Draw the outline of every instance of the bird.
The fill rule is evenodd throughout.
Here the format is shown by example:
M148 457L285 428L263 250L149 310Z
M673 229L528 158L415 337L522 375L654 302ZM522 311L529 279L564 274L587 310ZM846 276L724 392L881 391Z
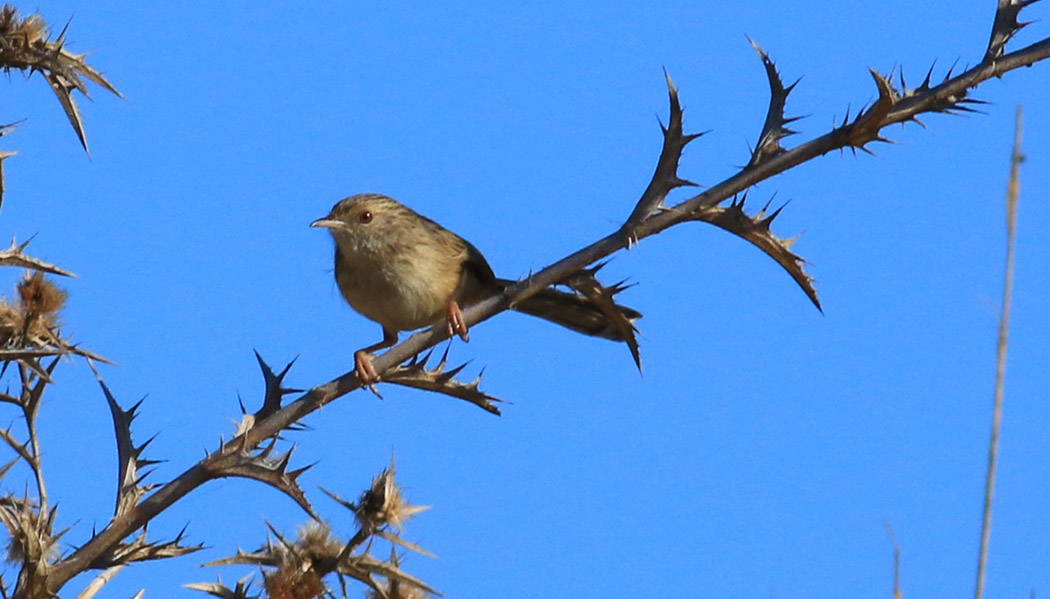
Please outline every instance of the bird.
M468 341L468 327L463 317L462 308L500 293L515 282L497 277L480 251L463 238L388 196L375 193L362 193L339 200L327 215L312 222L311 227L328 229L335 242L334 263L335 280L344 299L354 310L382 326L383 340L354 352L355 372L360 383L370 385L380 380L372 364L373 352L396 345L399 333L437 324L443 320L447 323L449 335ZM512 306L514 310L544 319L584 334L619 341L625 340L623 333L596 304L581 295L546 288ZM635 310L616 304L616 308L631 324L642 315Z

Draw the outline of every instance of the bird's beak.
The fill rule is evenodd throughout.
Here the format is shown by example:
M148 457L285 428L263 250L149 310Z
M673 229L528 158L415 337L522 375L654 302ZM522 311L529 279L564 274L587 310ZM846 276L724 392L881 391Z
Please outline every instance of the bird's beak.
M309 227L335 229L344 227L344 223L342 221L331 219L326 217L313 221Z

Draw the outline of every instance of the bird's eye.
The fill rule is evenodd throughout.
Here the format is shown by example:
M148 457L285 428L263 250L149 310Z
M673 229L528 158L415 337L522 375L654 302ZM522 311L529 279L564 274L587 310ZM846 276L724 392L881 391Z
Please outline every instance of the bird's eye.
M367 224L371 222L373 218L373 212L366 210L358 213L358 221L363 224Z

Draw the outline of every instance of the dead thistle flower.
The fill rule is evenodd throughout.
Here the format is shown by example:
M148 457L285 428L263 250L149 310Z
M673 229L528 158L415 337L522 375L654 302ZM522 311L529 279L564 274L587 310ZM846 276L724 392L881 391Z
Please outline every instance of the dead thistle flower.
M46 42L47 26L38 14L33 14L21 20L16 8L6 3L0 11L0 34L3 45L3 54L0 54L13 68L32 68L32 64L25 56L26 49L38 46L42 41Z
M330 529L325 525L311 521L300 529L295 543L287 546L282 544L276 554L279 564L275 571L264 574L264 585L267 591L267 596L273 599L310 599L324 597L327 590L322 578L335 569L335 565L343 545L332 536Z
M317 562L334 561L339 555L342 549L342 543L332 535L331 530L328 526L311 520L299 529L296 545L299 551L307 557Z
M51 526L51 518L45 517L43 521L35 506L26 499L19 500L7 495L0 503L0 521L6 529L9 536L4 557L7 562L14 565L24 564L28 561L35 562L40 560L49 561L55 558L59 552L58 539L50 534Z
M17 290L26 314L31 315L43 315L53 322L53 316L62 309L68 296L67 292L45 277L41 271L27 271L23 279L17 286Z
M15 286L19 301L15 304L0 300L0 347L11 348L45 347L62 342L54 330L57 320L57 315L63 307L67 298L67 293L38 271L27 271L23 279Z
M400 531L405 522L413 516L431 507L410 505L402 494L400 486L394 481L395 466L392 458L390 466L373 479L370 489L363 493L356 507L355 516L360 526L366 530L376 530L388 523Z
M324 597L327 589L317 572L311 569L303 571L292 567L283 566L274 572L264 575L264 585L269 599L320 599Z
M0 303L0 347L9 347L13 345L16 338L23 331L24 325L24 315L21 310L20 306L13 306L5 301Z

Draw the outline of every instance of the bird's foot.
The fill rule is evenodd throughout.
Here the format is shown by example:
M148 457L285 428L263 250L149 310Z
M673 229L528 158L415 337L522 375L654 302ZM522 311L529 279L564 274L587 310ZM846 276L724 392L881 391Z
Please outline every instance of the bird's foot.
M364 350L360 350L354 353L355 365L355 373L359 381L364 385L372 386L379 381L379 377L373 366L372 361L373 355Z
M468 342L468 327L465 322L461 309L456 301L450 301L447 307L447 320L448 332L450 336L458 335L464 342Z

